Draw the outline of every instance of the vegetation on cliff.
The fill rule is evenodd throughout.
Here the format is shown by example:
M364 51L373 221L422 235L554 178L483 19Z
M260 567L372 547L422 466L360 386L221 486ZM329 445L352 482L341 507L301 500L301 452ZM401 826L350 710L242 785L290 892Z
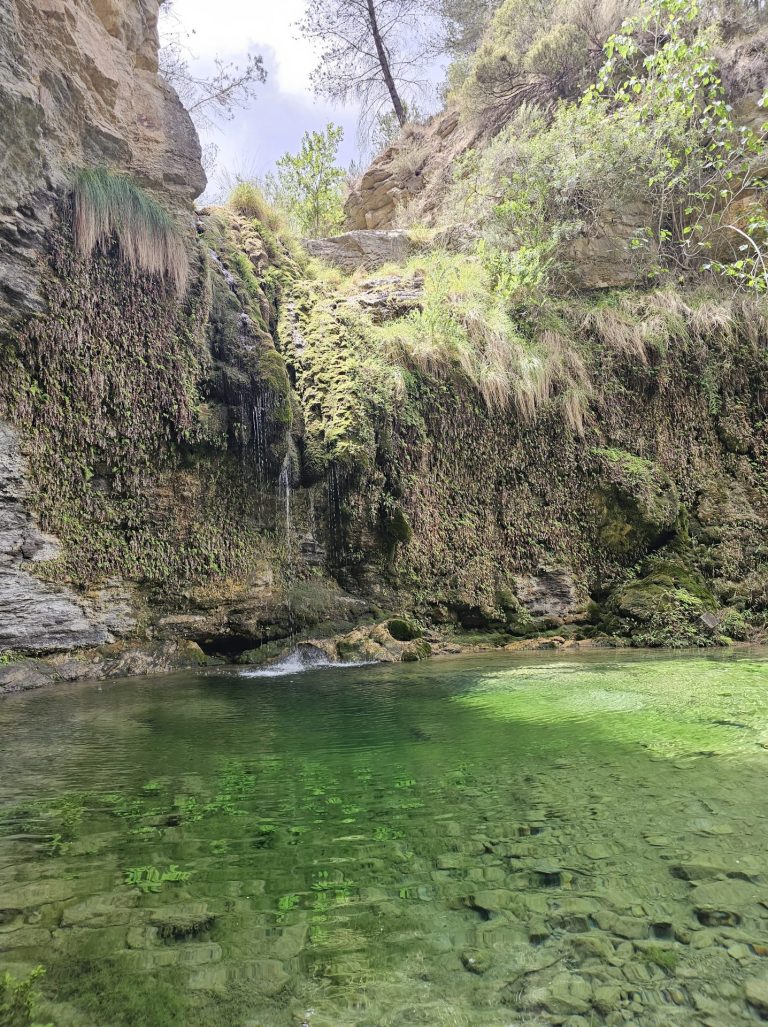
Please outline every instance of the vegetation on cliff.
M115 243L120 257L135 272L140 270L169 281L179 294L184 291L189 273L188 254L181 228L167 210L127 176L113 173L105 168L79 169L75 177L72 200L73 208L72 226L75 244L79 252L88 258L97 246L108 251Z
M237 636L242 648L323 621L346 622L350 611L408 612L407 621L489 629L507 638L555 632L667 645L710 644L763 629L768 612L764 396L768 387L763 126L739 122L725 95L713 28L693 4L659 0L615 31L620 8L547 7L553 24L520 0L504 0L455 92L459 126L477 117L481 82L507 80L488 96L487 129L462 148L443 187L401 205L410 259L349 275L309 260L286 225L316 233L337 225L340 172L332 165L338 134L306 139L305 151L282 167L283 198L277 211L252 182L238 182L226 205L197 212L196 236L135 182L102 169L79 172L49 239L48 311L2 342L1 409L22 430L35 506L44 528L63 540L63 554L38 572L94 594L110 579L137 585L155 631L158 609L170 610L192 637ZM415 176L431 159L420 154L399 168Z

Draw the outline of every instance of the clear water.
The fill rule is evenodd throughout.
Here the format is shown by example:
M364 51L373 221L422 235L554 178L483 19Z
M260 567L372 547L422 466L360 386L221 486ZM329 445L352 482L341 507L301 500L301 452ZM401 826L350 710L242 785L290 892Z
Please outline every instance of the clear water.
M759 1007L747 1000L745 982L768 975L768 654L754 651L705 655L589 653L565 657L498 654L409 665L303 669L277 676L248 677L234 670L60 688L0 702L0 967L19 977L40 963L46 968L36 1022L109 1027L177 1024L286 1027L557 1024L726 1025L756 1022Z

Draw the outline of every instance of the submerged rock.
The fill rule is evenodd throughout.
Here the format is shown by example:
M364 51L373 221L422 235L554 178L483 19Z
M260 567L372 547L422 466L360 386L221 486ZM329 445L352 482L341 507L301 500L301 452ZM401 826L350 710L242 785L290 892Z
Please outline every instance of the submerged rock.
M752 977L745 983L745 996L748 1003L764 1017L768 1014L768 976Z

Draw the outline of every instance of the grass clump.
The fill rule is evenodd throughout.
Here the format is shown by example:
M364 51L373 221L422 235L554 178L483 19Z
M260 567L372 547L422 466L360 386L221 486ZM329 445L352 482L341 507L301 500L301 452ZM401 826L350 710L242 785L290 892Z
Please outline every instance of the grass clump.
M128 177L99 167L79 170L75 177L73 192L73 229L76 246L81 254L88 256L97 248L107 251L115 241L121 258L134 272L142 271L157 275L169 283L180 294L184 292L189 272L188 256L179 224L158 202Z
M457 373L475 386L490 412L514 407L522 421L532 422L547 401L559 396L567 422L581 434L591 387L580 353L544 318L535 331L514 316L521 296L532 297L538 272L520 253L512 264L495 251L483 250L474 256L453 255L441 250L410 263L424 272L424 289L422 305L401 318L378 329L383 338L392 348L393 355L421 373L436 377ZM532 264L538 266L539 254L530 254Z
M258 221L272 232L279 235L283 234L286 230L284 218L267 201L258 185L254 181L244 180L237 183L231 191L226 201L228 207L244 217Z

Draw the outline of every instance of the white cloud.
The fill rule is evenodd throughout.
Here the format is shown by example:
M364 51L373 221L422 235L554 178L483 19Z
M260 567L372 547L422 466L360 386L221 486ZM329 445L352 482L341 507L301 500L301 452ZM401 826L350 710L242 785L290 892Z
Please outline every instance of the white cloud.
M310 94L309 74L315 62L314 52L310 43L300 38L296 24L304 14L304 0L265 0L258 4L250 0L173 0L173 15L183 31L191 34L188 43L191 54L202 62L207 62L217 55L231 60L247 53L271 49L277 56L276 63L269 68L274 83L280 91L296 94Z

